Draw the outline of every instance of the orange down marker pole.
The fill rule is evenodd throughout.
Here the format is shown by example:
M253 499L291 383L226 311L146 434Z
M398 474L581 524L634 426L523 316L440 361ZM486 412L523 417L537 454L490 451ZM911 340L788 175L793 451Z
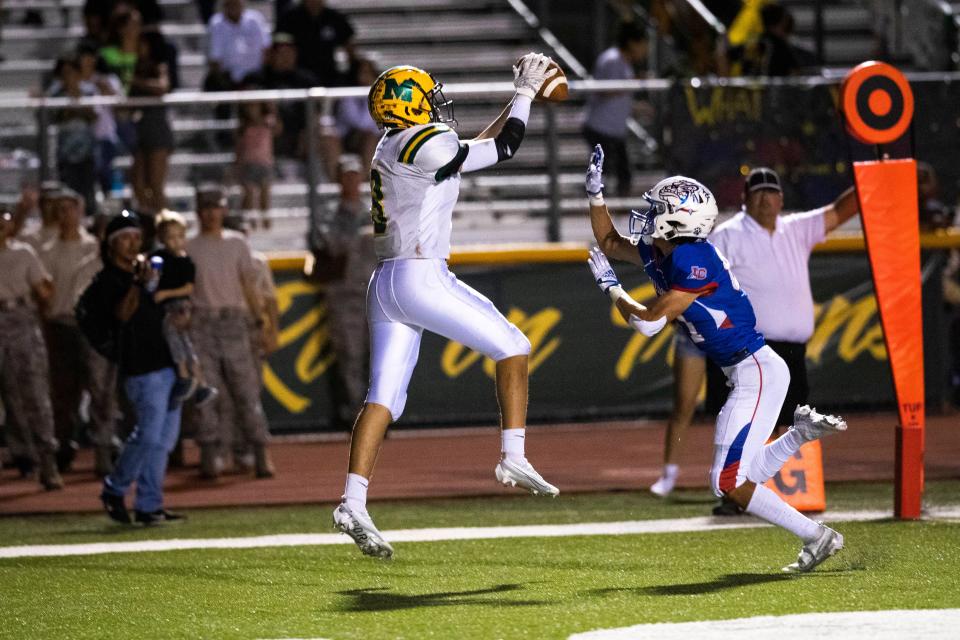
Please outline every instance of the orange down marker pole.
M877 299L898 404L899 424L896 430L895 516L904 519L919 519L922 507L925 406L917 171L915 159L884 159L854 163L854 173ZM843 110L849 132L860 141L878 146L899 139L907 129L913 114L913 98L908 82L898 70L884 63L870 62L857 66L845 79L842 91Z

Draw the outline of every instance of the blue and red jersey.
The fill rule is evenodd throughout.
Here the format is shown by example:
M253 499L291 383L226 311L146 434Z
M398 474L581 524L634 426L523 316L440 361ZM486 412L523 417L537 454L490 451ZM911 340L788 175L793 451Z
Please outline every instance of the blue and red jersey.
M678 318L679 323L705 355L722 367L731 366L761 348L765 344L763 335L756 330L756 318L748 297L740 288L725 259L708 240L678 244L665 258L656 246L639 243L638 248L646 273L651 278L659 296L670 290L702 293Z

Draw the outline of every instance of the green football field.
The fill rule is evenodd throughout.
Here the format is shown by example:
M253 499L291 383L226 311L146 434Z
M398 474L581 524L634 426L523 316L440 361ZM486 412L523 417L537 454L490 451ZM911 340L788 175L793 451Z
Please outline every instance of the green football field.
M396 559L386 562L362 557L352 545L331 545L165 551L3 559L0 564L0 638L566 638L573 633L645 623L727 619L763 615L896 609L943 609L960 607L960 520L943 518L920 522L873 521L837 523L848 547L811 575L782 575L780 567L794 560L800 545L790 534L768 527L674 533L509 538L396 543ZM564 496L554 500L525 497L376 503L370 509L382 530L577 523L690 518L708 514L712 501L706 493L682 492L675 501L663 502L638 492ZM0 546L127 542L143 540L228 538L274 534L329 533L330 505L275 508L194 510L185 524L146 529L115 526L99 515L0 518ZM892 500L888 484L831 485L827 491L831 512L890 508ZM960 508L960 481L930 483L926 496L928 507Z

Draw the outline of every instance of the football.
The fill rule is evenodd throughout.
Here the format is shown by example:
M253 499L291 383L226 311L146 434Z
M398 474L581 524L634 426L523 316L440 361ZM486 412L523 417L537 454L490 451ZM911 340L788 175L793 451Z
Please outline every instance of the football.
M535 99L537 101L560 102L564 101L568 98L569 85L565 74L556 62L552 60L547 69L547 77L540 89L537 93Z

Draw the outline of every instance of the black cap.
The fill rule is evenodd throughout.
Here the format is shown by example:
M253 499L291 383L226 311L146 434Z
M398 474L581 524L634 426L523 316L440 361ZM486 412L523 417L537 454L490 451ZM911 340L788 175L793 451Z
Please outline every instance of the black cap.
M128 229L134 229L141 230L142 226L137 214L128 210L124 210L111 218L107 224L105 230L105 237L108 242L118 233Z
M744 189L745 194L761 189L768 189L775 190L782 193L782 190L778 174L772 169L767 167L758 167L750 171L746 178Z
M226 190L220 185L213 183L199 185L196 190L196 209L198 212L208 208L221 207L227 207L227 197Z

